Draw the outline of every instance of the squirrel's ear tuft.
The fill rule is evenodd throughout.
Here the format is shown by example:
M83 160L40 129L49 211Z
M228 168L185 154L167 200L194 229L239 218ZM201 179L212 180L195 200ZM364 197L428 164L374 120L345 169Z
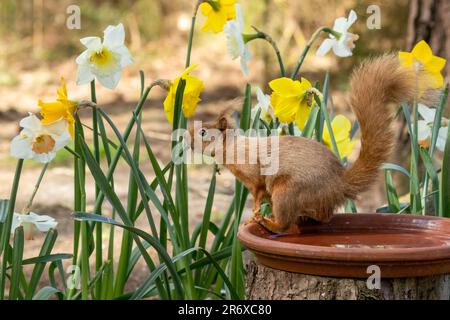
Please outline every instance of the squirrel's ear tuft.
M228 120L226 116L223 115L219 117L217 121L217 128L222 131L226 130L228 127Z

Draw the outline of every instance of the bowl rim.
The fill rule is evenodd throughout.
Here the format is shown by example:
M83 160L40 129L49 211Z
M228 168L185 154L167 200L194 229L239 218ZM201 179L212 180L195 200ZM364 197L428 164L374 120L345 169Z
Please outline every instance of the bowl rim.
M263 255L277 256L285 258L289 260L304 259L355 262L403 262L401 263L446 260L450 259L450 244L446 245L411 248L394 248L390 249L370 248L341 248L300 244L276 241L255 235L255 230L266 230L256 223L251 223L246 225L241 226L238 233L238 237L242 244L250 250ZM425 229L437 234L447 235L450 238L450 219L431 216L421 216L406 214L366 213L357 213L355 214L335 214L332 219L374 219L387 221L394 220L404 223L410 220L423 220L425 226L421 227L415 226L400 228L391 228L394 230L416 230ZM449 232L445 233L442 229L445 227Z

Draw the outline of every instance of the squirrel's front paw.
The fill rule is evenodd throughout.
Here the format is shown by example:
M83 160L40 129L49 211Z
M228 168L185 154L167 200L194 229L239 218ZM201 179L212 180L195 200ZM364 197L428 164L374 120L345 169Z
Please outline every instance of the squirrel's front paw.
M263 219L263 217L260 211L253 211L253 213L252 217L248 219L245 223L245 225L252 223L258 223L262 221Z
M262 220L261 217L262 216L253 216L247 220L244 224L245 225L247 225L251 223L258 223Z

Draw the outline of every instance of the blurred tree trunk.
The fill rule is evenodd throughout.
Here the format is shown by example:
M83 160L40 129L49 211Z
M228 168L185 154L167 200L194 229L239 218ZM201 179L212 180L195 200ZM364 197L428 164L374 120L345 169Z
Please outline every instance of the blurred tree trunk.
M446 0L411 0L410 7L410 13L408 27L408 47L411 49L419 40L425 40L431 47L435 55L445 58L449 61L450 59L450 1ZM444 76L446 76L446 82L450 81L450 63L447 63L444 72Z
M410 8L408 25L407 48L410 51L418 41L424 40L432 47L433 54L444 58L450 61L450 0L410 0ZM395 162L400 164L405 167L409 166L410 159L409 136L406 129L406 124L403 118L399 126L398 135L398 151L395 155ZM446 84L450 79L450 63L447 63L443 71ZM402 177L400 185L406 192L409 188L409 182ZM431 202L426 204L426 213L433 215L435 210L432 207Z

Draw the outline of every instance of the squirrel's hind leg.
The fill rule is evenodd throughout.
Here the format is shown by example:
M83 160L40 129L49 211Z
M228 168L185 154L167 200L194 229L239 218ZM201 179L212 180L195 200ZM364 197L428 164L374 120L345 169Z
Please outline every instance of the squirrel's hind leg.
M270 231L274 233L300 233L296 222L297 217L293 215L295 208L295 203L291 203L297 196L292 192L287 190L284 186L280 184L273 188L271 197L272 209L272 219L266 218L262 216L256 221Z

